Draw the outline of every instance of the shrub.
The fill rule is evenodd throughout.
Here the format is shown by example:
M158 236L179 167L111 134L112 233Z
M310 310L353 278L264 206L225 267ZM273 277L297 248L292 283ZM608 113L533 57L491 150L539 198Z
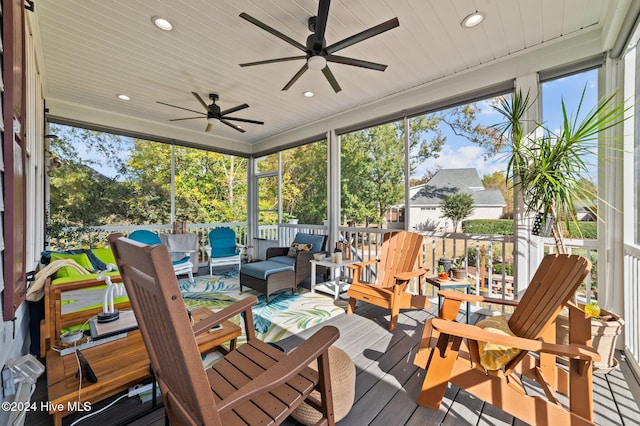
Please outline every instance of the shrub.
M514 265L510 263L498 263L493 265L493 273L495 274L502 275L503 268L504 266L505 271L505 275L509 276L513 276L513 273Z
M476 220L468 220L463 222L462 227L464 233L475 234L504 235L514 235L514 224L513 220L505 219L478 219Z

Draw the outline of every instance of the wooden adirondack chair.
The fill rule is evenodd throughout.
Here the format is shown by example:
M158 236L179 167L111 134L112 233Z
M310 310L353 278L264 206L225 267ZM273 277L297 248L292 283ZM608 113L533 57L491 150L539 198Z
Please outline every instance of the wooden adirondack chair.
M304 400L322 413L324 424L335 425L327 349L339 336L338 329L326 325L289 355L255 338L251 308L257 301L255 297L248 297L216 313L192 326L180 292L167 247L163 245L153 247L124 238L119 234L112 234L109 239L141 331L155 377L159 384L167 414L172 425L280 424ZM204 368L194 335L208 332L212 327L237 314L244 314L247 342L230 352L208 369ZM320 391L320 401L309 396L315 387ZM319 367L317 372L307 366L317 358Z
M400 309L422 309L429 306L429 300L422 294L414 295L407 292L406 287L413 278L422 279L427 270L422 267L420 254L423 238L420 234L403 231L392 236L382 244L379 258L350 265L347 267L353 270L353 281L348 290L349 302L346 314L351 314L355 309L357 300L383 307L391 310L391 316L389 324L389 331L393 331L396 327ZM370 283L360 282L361 278L366 266L377 264L377 283ZM423 285L418 285L421 294Z
M417 403L437 411L449 382L498 407L527 423L539 425L554 424L589 424L593 422L592 375L592 363L600 357L590 346L590 319L574 305L568 302L591 268L591 262L583 257L572 255L546 255L519 303L448 291L440 291L439 295L446 298L439 318L433 318L425 324L421 341L414 363L427 371ZM517 306L507 322L513 336L486 331L477 326L454 322L461 302L466 300ZM480 364L480 347L483 341L520 349L516 356L499 370L488 370ZM570 345L555 345L555 319L565 304L570 307ZM539 383L547 397L528 396L516 372ZM570 410L565 410L556 397L556 392L569 396ZM556 365L556 356L569 357L569 371Z

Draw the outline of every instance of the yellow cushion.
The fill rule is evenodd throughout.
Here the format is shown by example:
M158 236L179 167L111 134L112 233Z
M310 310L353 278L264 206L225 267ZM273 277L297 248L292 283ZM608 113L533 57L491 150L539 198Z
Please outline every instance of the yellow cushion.
M80 266L90 272L94 269L88 257L85 253L73 254L69 254L53 252L51 254L51 261L59 260L68 259L74 260ZM57 271L52 278L72 277L81 276L82 274L72 267L64 266Z
M503 367L520 353L520 349L508 347L508 346L478 341L480 359L480 363L486 370L497 370ZM476 325L486 331L502 335L515 336L509 328L507 320L504 315L500 315L481 320Z

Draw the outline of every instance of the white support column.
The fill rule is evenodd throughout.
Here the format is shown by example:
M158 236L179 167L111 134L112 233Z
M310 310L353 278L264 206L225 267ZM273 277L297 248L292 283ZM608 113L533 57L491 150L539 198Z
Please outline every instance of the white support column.
M334 130L330 130L327 134L328 159L327 166L327 173L328 181L327 190L328 222L328 236L329 236L327 248L330 250L334 247L336 242L338 241L339 227L341 223L340 214L340 201L341 197L340 188L340 141Z
M247 240L248 238L247 244L252 248L246 251L251 260L256 259L257 255L257 239L259 235L258 232L258 222L257 211L258 211L257 196L256 161L254 157L249 157L247 164Z
M405 173L405 188L404 201L405 199L404 208L404 230L409 230L410 220L410 176L411 172L410 167L410 142L409 138L410 128L410 120L405 114L404 119L404 145Z
M605 131L601 138L598 154L600 159L598 173L598 192L601 198L598 203L598 211L602 219L598 224L599 255L598 264L598 301L602 307L615 312L623 312L624 274L624 232L623 223L624 191L623 183L624 169L624 159L622 154L624 146L623 136L623 124ZM623 67L620 59L611 59L607 57L603 69L599 75L599 93L601 98L617 93L615 104L625 101L622 88L623 78Z
M514 291L521 292L526 288L533 274L536 270L541 260L543 253L543 247L540 237L531 236L531 220L526 213L526 207L520 193L516 190L514 194L514 232L515 242L514 246L515 270L515 286ZM515 80L515 91L520 90L525 97L528 92L531 105L524 118L525 122L525 133L532 131L535 122L541 122L541 94L537 72L519 77Z
M173 143L171 146L170 181L170 189L171 187L170 196L170 221L172 225L175 221L176 217L175 194L175 146Z

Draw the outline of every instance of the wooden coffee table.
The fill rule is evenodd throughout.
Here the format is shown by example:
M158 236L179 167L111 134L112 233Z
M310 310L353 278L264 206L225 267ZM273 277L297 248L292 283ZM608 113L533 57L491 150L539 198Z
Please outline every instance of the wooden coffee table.
M126 337L95 346L81 351L99 380L95 383L90 383L85 379L79 388L78 365L75 353L62 356L56 351L51 350L47 352L48 409L54 420L54 425L58 426L62 425L62 418L72 412L89 408L93 404L121 392L126 391L132 386L151 376L150 361L139 329L127 333ZM197 341L201 352L206 353L216 349L220 349L220 345L229 342L232 351L235 347L237 338L241 333L240 327L226 320L221 329L199 335ZM206 307L192 311L194 320L198 320L209 311ZM91 404L82 405L87 402Z

